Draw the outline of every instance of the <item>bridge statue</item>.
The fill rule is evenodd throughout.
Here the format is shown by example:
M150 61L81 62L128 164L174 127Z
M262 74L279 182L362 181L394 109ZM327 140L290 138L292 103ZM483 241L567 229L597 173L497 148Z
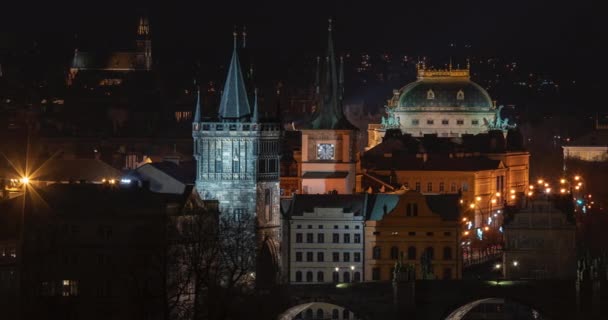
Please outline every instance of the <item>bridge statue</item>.
M400 282L411 281L415 280L416 275L415 274L415 267L412 263L407 263L407 264L403 262L403 253L401 253L399 260L396 261L393 273L393 282Z
M420 258L421 266L422 280L426 280L430 279L431 280L435 278L434 276L432 262L432 258L431 254L427 251L424 251Z

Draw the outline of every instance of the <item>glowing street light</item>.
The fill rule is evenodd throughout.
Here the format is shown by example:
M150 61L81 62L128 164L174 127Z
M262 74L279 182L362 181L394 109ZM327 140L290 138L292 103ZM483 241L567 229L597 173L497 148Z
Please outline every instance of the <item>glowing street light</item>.
M566 194L566 189L562 188L560 189L560 193L564 194L565 192Z
M510 192L511 194L515 194L515 189L511 189Z
M579 177L578 175L574 177L575 181L581 180L580 179L580 175Z
M335 271L338 272L339 271L339 267L335 267Z
M354 271L355 270L355 266L350 266L351 271Z
M495 199L491 199L491 203L494 204L496 204L497 200Z
M519 263L518 262L516 259L514 262L513 260L513 266L516 267L517 267Z
M533 190L534 188L533 184L532 186L531 184L529 187L530 190Z
M513 201L516 197L515 195L511 195L510 197Z
M500 197L501 195L501 193L500 192L496 192L496 197Z
M532 196L533 194L532 190L531 192L530 190L528 193L528 196Z
M560 184L565 184L566 182L566 180L562 178L561 180L560 178Z
M547 194L551 193L551 188L546 188L545 191Z
M20 180L21 183L25 185L28 185L30 181L29 177L22 177Z
M479 196L477 196L476 199L476 201L481 201L481 197Z
M473 203L471 203L470 206L471 209L474 209L475 208L475 204Z
M540 179L537 181L537 183L542 185L544 182L544 180Z
M485 226L484 229L484 231L489 231L489 227L487 226Z
M501 268L501 264L500 263L496 263L498 264L495 264L494 268L498 270L499 269Z

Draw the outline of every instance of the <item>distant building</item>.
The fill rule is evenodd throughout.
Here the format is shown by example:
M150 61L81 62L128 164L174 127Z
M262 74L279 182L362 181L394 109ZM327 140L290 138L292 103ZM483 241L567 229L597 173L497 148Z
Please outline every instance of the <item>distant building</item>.
M363 282L364 214L365 194L359 195L294 195L286 220L286 225L288 229L289 267L289 283L309 283L307 284L334 282Z
M22 247L17 249L16 254L22 264L19 269L21 288L19 293L24 300L23 319L47 318L52 319L68 319L72 318L103 319L162 318L164 310L164 260L166 240L167 215L179 212L185 200L185 196L156 194L143 189L120 189L114 186L104 185L56 184L27 193L25 202L23 196L8 201L16 204L7 212L3 210L3 216L10 215L18 220L11 223L25 229L26 236ZM25 226L21 226L21 214L25 215ZM22 213L22 203L27 205Z
M581 137L576 139L567 145L563 146L564 169L567 170L567 162L570 160L578 160L588 162L608 162L608 126L603 127L596 124L597 129Z
M413 191L400 190L395 194L383 194L369 195L367 202L368 212L365 228L365 280L370 281L388 281L393 279L394 266L397 261L401 261L414 267L417 279L460 279L462 274L462 256L460 250L460 207L458 195L426 195Z
M123 177L120 182L126 184L136 183L140 185L147 185L150 191L159 193L178 194L184 194L186 190L193 187L196 174L196 161L190 161L180 162L164 161L162 162L155 162L144 164Z
M506 130L514 125L507 119L501 119L501 111L502 107L497 109L486 90L474 82L470 80L470 69L452 69L451 64L449 69L443 70L427 69L423 62L418 67L418 79L394 92L386 107L387 117L383 117L382 124L370 124L368 128L368 149L373 147L380 142L387 129L396 128L415 137L421 137L427 134L435 134L440 137L460 137L465 134L475 134L484 133L492 129L499 129Z
M468 135L455 139L451 138L440 138L434 135L417 138L407 135L402 135L398 130L389 130L381 143L365 152L362 158L362 189L374 192L382 190L389 192L403 187L410 190L415 190L425 194L459 194L462 198L464 207L469 209L468 214L478 228L487 225L495 226L488 219L495 220L500 214L505 204L515 203L517 195L527 191L529 183L529 153L522 148L520 136L516 131L509 131L506 140L501 131L492 131L486 134Z
M513 218L507 221L504 226L504 238L505 244L503 270L505 278L510 279L530 278L537 279L572 279L576 277L577 266L576 241L575 237L576 229L573 219L573 211L568 209L568 205L558 209L555 202L547 198L529 199L525 206L513 214Z

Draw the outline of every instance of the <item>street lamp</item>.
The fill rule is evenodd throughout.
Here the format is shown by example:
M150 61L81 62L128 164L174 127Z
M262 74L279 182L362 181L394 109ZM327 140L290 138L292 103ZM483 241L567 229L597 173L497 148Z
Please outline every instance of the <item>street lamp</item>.
M496 263L494 266L494 270L498 272L501 268L503 266L499 263ZM498 273L496 281L497 286L498 285L500 280L500 273Z
M22 184L27 185L28 185L30 181L29 177L25 176L20 179L20 180Z

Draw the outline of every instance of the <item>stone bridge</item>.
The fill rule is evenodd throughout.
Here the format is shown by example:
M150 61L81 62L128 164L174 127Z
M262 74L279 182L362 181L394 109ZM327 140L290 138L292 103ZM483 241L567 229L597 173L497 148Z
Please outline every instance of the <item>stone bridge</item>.
M607 282L585 283L581 284L578 296L576 281L541 280L519 281L493 281L471 280L449 281L419 281L396 284L389 283L366 283L307 285L292 285L279 288L271 293L267 292L258 307L268 319L288 320L295 319L333 319L390 320L394 319L455 320L461 319L466 313L480 303L498 303L518 314L517 319L599 319L608 318L608 307L601 309L601 305L608 306L608 295L606 289Z

